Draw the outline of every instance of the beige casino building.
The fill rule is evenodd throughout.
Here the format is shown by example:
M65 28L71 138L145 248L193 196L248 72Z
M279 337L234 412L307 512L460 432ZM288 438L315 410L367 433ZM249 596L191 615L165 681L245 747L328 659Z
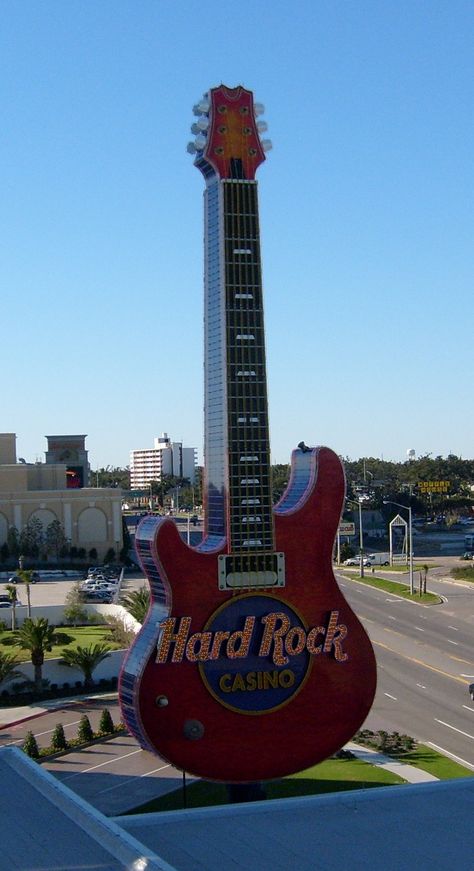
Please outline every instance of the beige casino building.
M123 546L121 505L123 492L118 488L93 488L88 486L90 473L85 444L86 435L73 435L47 436L46 462L29 463L16 456L16 435L12 433L0 433L0 546L7 541L9 527L15 527L20 533L29 520L37 518L42 522L44 531L53 520L59 521L71 546L97 551L100 561L111 547L118 553Z

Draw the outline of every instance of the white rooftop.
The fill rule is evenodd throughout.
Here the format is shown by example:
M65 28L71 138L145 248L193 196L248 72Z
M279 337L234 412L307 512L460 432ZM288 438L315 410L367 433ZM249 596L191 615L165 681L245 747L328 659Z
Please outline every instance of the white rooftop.
M474 816L474 777L441 782L382 787L302 798L258 802L172 812L106 818L17 748L0 749L0 871L141 871L289 871L335 871L338 867L350 871L447 871L470 871L474 866L472 851L472 827Z

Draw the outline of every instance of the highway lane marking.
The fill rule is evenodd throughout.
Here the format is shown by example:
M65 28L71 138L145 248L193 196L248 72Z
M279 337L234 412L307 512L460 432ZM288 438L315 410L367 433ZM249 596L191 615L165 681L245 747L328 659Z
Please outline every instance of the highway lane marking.
M470 706L468 706L463 704L462 706L463 708L468 710L474 712L474 708Z
M393 700L397 701L398 699L392 695L386 692L384 692L384 695L392 699Z
M447 639L448 643L450 643L454 645L459 646L458 643L459 642L456 642L450 639Z
M384 627L384 631L397 635L404 638L403 633L402 633L396 630L391 629L387 627Z
M470 674L461 673L461 676L464 677L471 679L474 679L474 675Z
M422 628L415 625L414 628L419 631L423 632L426 631Z
M473 740L474 740L474 736L455 727L450 724L440 720L436 718L434 718L436 722L440 723L440 724L445 726L460 734Z
M390 619L394 621L398 620L397 619L395 616L389 615L388 615L388 619Z
M97 794L103 794L107 793L116 789L120 789L129 782L135 782L138 778L135 776L129 778L121 783L105 789L98 792ZM173 767L169 764L166 764L158 768L144 773L138 776L141 778L149 776L153 774L164 770Z
M474 765L459 757L447 750L432 742L428 741L426 743L442 753L444 755L446 755L451 758L474 770Z
M466 685L467 681L458 676L449 674L438 668L430 665L416 658L405 655L396 650L393 649L381 642L372 641L372 644L379 646L395 654L400 657L437 673L441 675Z
M418 683L415 685L420 688L426 689L427 688L426 685L425 685Z
M448 628L452 629L454 631L459 631L459 629L453 626L448 626Z
M142 752L141 748L121 756L116 756L112 759L106 761L82 770L64 778L64 781L68 780L81 775L88 772L105 766L111 764L115 763L120 760L136 754Z

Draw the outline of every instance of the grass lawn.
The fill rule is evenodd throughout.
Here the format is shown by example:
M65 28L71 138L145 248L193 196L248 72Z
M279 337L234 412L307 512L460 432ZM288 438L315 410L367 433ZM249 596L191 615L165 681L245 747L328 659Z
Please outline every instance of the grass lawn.
M403 754L399 759L401 762L405 762L413 766L430 773L441 780L464 777L474 777L474 772L464 767L447 757L438 753L425 745L419 744L413 750Z
M406 782L395 774L357 759L335 759L331 758L309 769L279 780L267 782L264 786L267 799L295 797L399 784ZM186 787L186 804L187 808L227 804L229 800L225 785L203 780L189 782ZM183 790L179 789L128 812L129 813L145 813L183 809Z
M65 633L72 639L67 645L63 642L53 646L51 652L45 651L45 659L59 658L63 649L73 649L79 646L83 647L87 647L91 644L100 643L107 643L112 649L116 649L120 646L104 640L110 631L109 626L91 625L76 628L72 627L61 627L57 629L58 633ZM31 657L30 652L10 643L11 637L11 631L8 630L0 634L0 650L6 652L13 653L19 662L27 662L31 661Z
M453 578L461 580L465 580L469 581L474 582L474 566L470 565L452 569L451 573Z
M425 604L438 604L442 601L438 595L427 592L420 596L416 591L416 584L415 587L415 593L411 596L409 586L397 581L390 581L371 574L365 574L363 578L357 576L356 580L361 583L381 589L385 591L411 600Z

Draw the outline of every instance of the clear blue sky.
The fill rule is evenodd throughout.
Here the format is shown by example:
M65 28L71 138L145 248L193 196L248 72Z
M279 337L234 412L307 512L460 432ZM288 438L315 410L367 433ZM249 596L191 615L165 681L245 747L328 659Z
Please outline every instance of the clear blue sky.
M296 443L327 444L346 457L379 456L400 462L410 447L420 454L473 456L473 210L474 4L469 0L250 0L80 0L3 0L0 36L1 333L2 379L0 431L16 431L18 454L30 461L44 457L46 434L87 433L91 466L128 465L130 449L148 447L162 430L202 451L203 180L186 151L193 105L210 86L244 84L264 104L273 150L258 172L265 296L272 454L274 462L286 462Z

